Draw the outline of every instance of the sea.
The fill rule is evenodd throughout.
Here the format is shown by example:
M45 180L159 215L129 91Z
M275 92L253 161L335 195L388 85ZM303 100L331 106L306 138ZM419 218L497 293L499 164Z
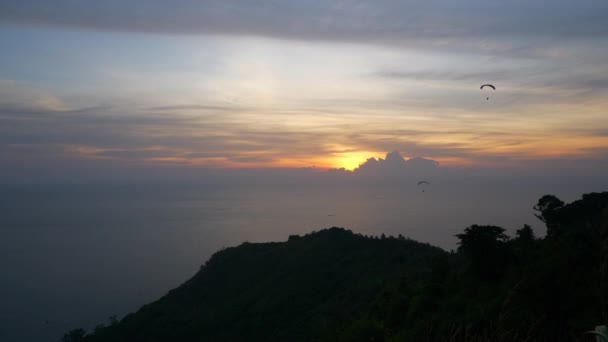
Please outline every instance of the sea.
M291 184L204 184L177 182L50 184L0 184L0 341L59 341L65 332L76 328L93 329L113 316L120 318L159 298L194 275L214 252L248 242L285 241L291 235L301 235L333 226L343 227L364 235L400 235L449 250L458 248L456 235L472 224L491 224L505 227L510 235L525 224L531 224L538 236L544 236L544 226L534 215L533 206L543 194L552 193L568 202L579 198L582 193L603 190L586 183L560 184L510 182L434 182L423 191L415 185Z

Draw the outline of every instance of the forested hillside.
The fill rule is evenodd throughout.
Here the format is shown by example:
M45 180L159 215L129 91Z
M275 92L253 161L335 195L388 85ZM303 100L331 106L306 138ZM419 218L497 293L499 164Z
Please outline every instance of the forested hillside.
M606 262L608 211L602 212L608 205L608 193L591 193L572 203L565 204L555 196L543 196L534 207L538 216L547 226L547 237L538 238L527 224L509 238L502 227L473 225L457 235L459 246L457 251L451 253L401 237L367 237L339 228L326 229L303 236L291 236L286 243L247 243L217 252L194 277L162 298L119 320L114 319L89 334L78 328L65 335L64 341L310 341L426 341L591 341L593 337L584 333L597 325L606 324Z

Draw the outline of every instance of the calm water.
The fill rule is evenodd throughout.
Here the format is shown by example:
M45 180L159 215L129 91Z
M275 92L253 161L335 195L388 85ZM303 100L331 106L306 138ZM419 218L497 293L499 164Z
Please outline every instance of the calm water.
M561 192L551 191L555 185L522 185L517 183L481 184L444 183L438 182L423 194L414 186L353 187L349 186L209 186L184 184L8 186L0 187L0 268L2 272L0 290L0 341L55 341L66 331L77 327L92 328L114 314L120 317L161 296L193 275L212 253L225 246L233 246L245 241L285 241L290 234L302 234L325 227L341 226L363 234L403 235L449 249L457 247L453 235L472 223L501 225L512 232L526 223L532 224L539 235L545 232L532 214L531 207L542 194L551 192L570 202L584 192L604 190L575 184Z

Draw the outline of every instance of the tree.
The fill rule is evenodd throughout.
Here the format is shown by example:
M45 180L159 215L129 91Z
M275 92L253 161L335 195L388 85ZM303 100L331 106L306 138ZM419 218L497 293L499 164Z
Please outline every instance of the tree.
M603 316L604 322L608 322L608 295L605 289L608 288L608 206L603 211L603 217L601 226L600 230L601 242L601 253L600 276L600 288L605 290L601 292L602 298L602 306Z
M62 341L65 342L79 342L84 341L84 336L85 338L86 333L84 329L78 328L80 329L74 329L64 335Z
M545 223L547 227L547 236L555 236L558 231L558 225L556 221L557 215L558 210L564 206L564 202L560 200L560 199L553 195L544 195L533 208L536 211L540 213L534 215Z
M516 231L516 240L523 243L529 243L535 240L535 235L530 225L524 224L524 226Z
M502 273L507 261L507 253L505 243L510 238L504 234L505 229L495 226L488 225L488 226L473 225L465 229L464 233L455 235L460 240L459 244L458 251L464 253L469 261L472 271L482 278L489 279L493 279L499 277Z

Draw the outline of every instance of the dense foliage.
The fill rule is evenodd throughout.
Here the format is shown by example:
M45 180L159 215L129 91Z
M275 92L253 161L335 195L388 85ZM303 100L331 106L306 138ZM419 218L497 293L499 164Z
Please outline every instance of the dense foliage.
M529 225L517 230L515 238L509 238L501 227L472 225L459 234L458 252L447 253L435 247L399 237L365 237L340 228L333 228L302 236L293 236L285 243L245 244L216 253L194 277L159 300L120 320L113 319L109 326L98 328L88 336L78 329L65 335L64 341L232 341L236 340L335 341L559 341L593 340L591 336L583 334L606 319L606 274L599 271L606 268L606 255L600 252L607 249L608 209L602 222L602 210L608 207L608 193L593 193L567 205L554 196L543 196L534 208L548 227L549 234L544 239L537 239Z

